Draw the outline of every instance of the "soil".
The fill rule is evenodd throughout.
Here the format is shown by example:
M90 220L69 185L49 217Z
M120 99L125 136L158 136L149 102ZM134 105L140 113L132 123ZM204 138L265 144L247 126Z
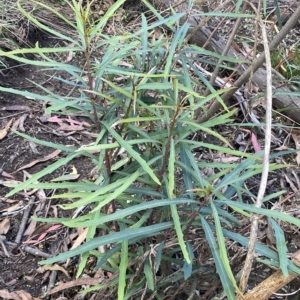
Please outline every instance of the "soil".
M68 132L57 131L59 127L57 123L43 122L45 103L10 93L2 93L0 97L0 125L1 129L11 122L12 127L16 126L18 131L40 140L52 142L57 144L77 146L90 143L95 139L78 132L73 132L70 136ZM0 290L5 289L9 292L24 290L34 297L40 297L45 293L49 279L49 272L42 272L38 264L42 258L23 251L20 243L13 245L5 245L11 257L7 257L0 246L0 255L2 262L0 266ZM9 130L7 134L1 141L0 156L0 183L13 180L24 181L24 170L30 174L34 174L42 170L56 160L65 155L63 152L53 157L35 164L31 167L27 167L23 170L17 171L21 167L26 166L34 161L43 159L53 153L55 149L33 143ZM50 73L42 71L33 66L19 65L15 62L6 59L6 69L1 71L0 82L2 86L35 93L41 93L41 89L30 82L31 81L53 90L62 95L66 93L65 87L49 80ZM5 235L7 241L11 244L15 241L26 206L30 198L24 194L19 193L8 199L4 197L10 189L0 184L0 222L6 217L2 214L8 209L15 205L19 205L21 210L9 216L10 224L9 229ZM70 172L75 168L80 175L80 179L92 177L91 172L95 166L89 158L81 157L71 161L71 165L65 165L54 172L41 178L43 182L48 182L52 179ZM49 235L46 240L38 244L38 248L46 253L59 252L62 246L61 242L66 234L64 229ZM68 211L59 211L59 216L70 216L72 212ZM17 127L16 122L26 116L23 126ZM31 214L41 201L37 196ZM38 37L46 45L48 36ZM51 207L56 207L57 201L51 200ZM50 247L52 243L57 243L57 248ZM47 197L45 205L50 205L50 201ZM49 40L48 47L52 44L54 40ZM45 212L41 212L41 217L46 216ZM22 242L29 238L24 235ZM89 129L91 134L94 129ZM46 193L46 197L52 195ZM75 295L69 295L71 299ZM48 216L52 215L51 210ZM60 199L60 204L64 203ZM30 220L26 227L30 225ZM80 121L84 120L81 116ZM65 275L59 277L65 278Z

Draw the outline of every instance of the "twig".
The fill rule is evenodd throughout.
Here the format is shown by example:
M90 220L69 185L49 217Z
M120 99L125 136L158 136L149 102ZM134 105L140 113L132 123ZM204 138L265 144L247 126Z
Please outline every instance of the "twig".
M55 285L55 283L57 276L57 271L52 271L50 276L48 285L47 290L48 293Z
M4 242L6 239L7 238L3 235L0 235L0 244L4 252L7 257L11 257L10 256L8 252L4 243Z
M46 258L50 258L53 257L53 256L47 253L41 251L35 248L29 247L30 246L26 246L22 247L22 249L23 250L28 253L33 255L42 257ZM16 247L18 244L11 242L7 242L6 240L5 244L13 247Z
M271 142L272 111L272 70L270 52L267 36L265 24L260 19L260 23L262 31L262 35L264 43L264 51L266 59L267 80L266 95L266 119L265 142L263 164L263 168L261 180L256 202L255 206L259 208L262 206L264 194L266 188L269 170L269 162ZM240 288L243 293L246 290L248 281L252 266L254 256L254 252L258 231L258 224L259 216L254 214L252 221L251 232L250 236L249 241L248 251L245 263L243 272L240 283Z
M18 243L20 242L23 236L23 234L25 230L26 225L28 221L30 212L34 204L35 198L34 196L33 196L29 198L29 201L27 207L24 211L23 216L21 223L19 227L19 230L15 239L15 242Z

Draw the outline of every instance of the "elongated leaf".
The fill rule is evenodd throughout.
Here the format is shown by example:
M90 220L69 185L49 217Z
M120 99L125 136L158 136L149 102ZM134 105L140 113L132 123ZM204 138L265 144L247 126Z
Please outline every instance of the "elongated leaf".
M61 144L57 144L47 141L45 141L35 138L32 137L20 132L13 129L12 130L13 132L18 135L30 141L32 141L37 144L38 144L52 148L59 149L57 150L62 150L68 152L73 152L77 149L75 147L62 145Z
M72 220L62 223L69 227L84 227L95 226L103 224L108 222L122 219L141 211L168 205L172 204L174 205L183 204L196 203L198 202L188 199L162 199L160 200L156 200L144 202L137 205L134 205L124 209L116 211L115 213L100 217L96 219L86 221L82 221ZM36 219L43 222L47 219L38 218Z
M142 174L142 170L140 169L139 169L130 176L129 176L125 178L126 180L123 184L112 193L109 195L96 206L92 211L94 211L98 210L104 206L108 204L113 200L115 199L120 195Z
M168 189L168 194L171 199L173 198L174 191L175 185L175 149L174 140L175 139L171 138L170 143L169 164L168 162L168 184L169 182ZM164 154L167 155L167 153Z
M155 288L153 274L150 263L150 259L149 255L145 262L144 267L144 272L147 282L148 288L153 291L155 290Z
M186 35L189 25L190 24L184 23L184 25L180 27L178 31L175 34L172 39L172 42L167 59L164 70L165 80L166 84L167 82L167 78L166 78L171 72L171 66L173 62L176 50L179 46L179 45L184 39Z
M234 288L228 276L223 264L222 260L220 256L220 251L217 245L212 231L209 225L205 219L201 216L200 215L202 225L205 233L206 238L208 242L213 255L216 268L223 286L225 292L229 300L236 300L235 295Z
M254 164L255 160L253 159L248 159L238 165L227 175L215 186L215 189L221 189L221 188L230 184L233 182L235 182L239 177L241 172L242 172L248 167L253 164Z
M221 204L225 204L229 205L232 209L238 208L241 209L258 214L259 214L270 217L280 219L280 220L288 222L297 226L298 227L300 227L300 220L291 216L288 214L280 212L275 210L271 210L262 208L258 208L254 206L247 204L233 201L229 200L217 200L214 202Z
M122 300L124 299L126 284L126 275L128 264L128 254L129 256L128 249L128 240L123 240L122 243L121 255L121 259L119 271L119 275L118 294L118 300ZM121 231L125 229L125 226L121 223L119 223Z
M217 210L212 200L210 203L213 213L213 218L214 216L216 230L219 248L220 256L221 259L225 270L229 279L234 287L238 293L242 295L242 294L237 285L233 274L230 265L227 253L225 240L223 234L222 229Z
M110 126L104 123L103 123L107 129L116 140L135 160L139 162L143 169L157 184L161 185L160 181L159 180L147 163L140 155L139 153L134 150L133 149L127 142L128 141L124 141L123 139L114 129L110 128Z
M105 236L98 237L91 240L81 245L74 249L67 252L62 253L55 257L39 262L42 265L47 264L51 264L60 261L64 261L69 258L83 253L89 251L98 247L117 242L120 242L124 240L129 240L133 238L141 237L150 235L154 235L161 231L165 230L173 226L173 222L165 222L159 224L151 225L147 227L136 228L132 229L126 229L122 231L118 232L113 232Z
M60 167L67 164L70 161L77 156L78 156L82 153L78 152L80 153L74 153L70 154L66 157L58 160L58 161L42 170L39 172L33 175L23 183L19 184L11 191L5 196L9 197L20 191L24 189L30 189L31 187L30 185L44 176L51 173Z
M159 245L159 246L156 253L156 264L155 269L156 273L158 272L161 262L163 249L165 244L165 241L162 241Z
M110 184L102 186L98 186L98 189L93 193L88 194L88 196L78 201L71 203L62 205L61 207L65 209L70 209L89 204L90 203L94 201L96 201L97 197L104 195L111 192L112 190L116 191L119 187L127 183L128 178L127 177L118 180ZM98 201L103 200L107 197L105 196L101 198L98 198Z
M185 261L184 265L182 269L182 270L184 274L184 279L186 280L191 276L192 272L193 266L192 262L194 258L194 255L193 250L191 245L187 240L186 245L186 246L190 259L191 259L191 263L187 263L187 261Z
M280 267L284 276L287 277L288 277L288 256L287 254L288 250L286 244L285 236L283 231L279 225L271 218L269 218L275 233L276 242L276 246L278 253L279 257Z
M240 157L245 157L259 160L259 161L263 160L255 155L238 151L229 149L224 147L219 146L207 143L201 142L196 141L179 139L177 142L187 143L191 145L195 145L195 147L203 147L209 149L220 151L220 152L229 154Z
M187 263L190 264L191 262L189 255L187 251L186 246L184 240L183 232L182 232L180 220L176 205L174 204L172 204L170 205L172 217L174 224L175 229L177 236L178 242L180 246L184 258Z
M109 19L113 16L115 12L126 0L119 0L110 5L108 10L107 11L104 16L101 17L98 23L93 30L90 36L90 39L93 39L101 30Z

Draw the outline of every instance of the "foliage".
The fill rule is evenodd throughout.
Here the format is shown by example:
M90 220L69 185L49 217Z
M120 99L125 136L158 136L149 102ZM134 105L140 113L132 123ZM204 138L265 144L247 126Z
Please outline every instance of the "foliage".
M273 51L271 58L272 58L272 63L273 67L281 73L286 79L290 80L293 84L297 84L299 87L300 77L300 54L299 49L297 45L295 45L295 49L293 50L289 50L282 47L278 48L277 50Z
M94 255L98 260L96 269L101 268L112 273L114 277L106 284L100 284L90 289L104 289L108 286L117 293L119 299L128 299L133 295L140 297L145 294L162 299L158 291L186 279L194 283L198 280L194 275L212 269L197 265L193 250L196 246L187 236L192 228L202 228L211 249L217 271L228 299L235 299L235 294L238 290L226 248L226 237L246 246L248 239L234 232L233 227L241 225L238 216L251 217L251 213L266 215L271 218L271 223L280 238L278 255L267 246L257 245L256 251L280 266L285 274L289 269L300 274L300 269L287 260L284 238L276 220L283 220L300 226L299 220L281 212L255 208L242 200L246 196L255 197L251 192L242 188L244 181L262 172L261 153L252 154L233 150L227 141L212 128L217 125L230 126L235 110L230 110L201 125L194 122L195 110L204 109L205 104L225 91L215 89L195 67L193 63L195 55L214 56L211 52L201 48L188 46L184 42L188 27L188 23L177 27L176 23L183 14L175 14L168 18L162 18L150 24L143 14L141 27L137 32L112 37L105 34L103 29L108 21L126 0L118 0L98 22L89 24L90 6L83 7L74 0L69 5L74 12L76 24L43 3L35 3L56 15L79 33L76 39L56 31L41 23L23 9L19 1L19 9L32 23L55 36L68 42L70 46L57 48L39 48L14 50L8 52L0 51L1 56L53 70L69 73L69 78L56 77L55 79L76 88L78 95L65 97L40 86L42 93L37 94L0 87L1 91L14 93L51 103L45 112L66 115L80 111L93 123L99 134L93 145L84 145L79 148L65 146L39 140L18 132L20 136L49 147L63 150L67 154L51 165L37 173L20 185L8 184L12 189L6 196L11 196L24 189L33 188L68 190L51 198L68 199L72 202L60 206L66 210L89 205L88 212L74 219L60 218L35 218L40 221L60 223L71 228L89 228L85 243L72 250L39 263L48 264L66 260L77 255L81 257L76 277L81 276L89 256ZM95 181L84 180L80 182L38 183L44 176L80 156L88 156L94 163L99 175ZM240 157L241 162L237 164L215 163L197 161L194 156L195 149L202 151L216 151ZM81 66L55 61L50 53L67 54L84 55L84 62ZM194 140L190 137L199 131L212 135L220 141L224 146ZM155 28L162 25L168 26L174 35L170 41L163 35L155 39ZM204 176L202 170L208 167L214 169L214 176ZM203 98L200 87L209 87L211 94ZM40 58L32 61L21 54L33 53ZM281 169L284 165L272 164L271 170ZM173 272L170 265L176 265L180 271ZM100 252L100 246L104 246L105 252ZM278 195L268 195L268 200ZM228 61L228 57L222 57L222 61ZM236 194L237 201L230 200ZM182 68L177 65L180 59Z

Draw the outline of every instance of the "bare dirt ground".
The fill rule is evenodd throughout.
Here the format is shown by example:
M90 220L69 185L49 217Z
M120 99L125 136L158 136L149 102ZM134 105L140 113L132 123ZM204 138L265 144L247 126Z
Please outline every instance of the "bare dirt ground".
M21 242L15 243L24 211L28 210L29 196L24 194L18 194L8 199L3 196L10 190L5 185L0 184L0 230L7 242L6 246L9 257L5 254L5 250L0 246L0 255L2 263L0 265L0 290L11 292L22 290L27 292L33 297L40 297L45 293L49 280L50 271L44 271L38 266L38 262L43 258L39 255L33 255L25 251L21 247L23 243L39 236L38 231L31 232L30 236L23 235ZM73 127L61 131L59 124L55 122L47 122L48 116L44 116L44 103L9 93L2 93L0 97L0 128L4 128L9 124L13 128L30 136L41 140L53 142L59 144L76 146L91 143L94 139L91 128L87 135ZM6 182L10 180L23 181L25 177L37 172L64 155L64 153L55 154L55 149L38 145L23 138L8 130L6 136L1 137L0 158L0 183ZM11 61L5 61L8 68L1 71L1 82L3 86L40 93L40 89L28 80L33 81L62 94L66 93L63 85L58 85L49 79L49 74L32 66L20 65ZM68 234L63 228L49 233L45 239L34 244L26 244L29 246L36 247L43 252L51 255L59 252L62 247L68 248L68 243L65 239ZM47 182L56 177L73 172L75 167L81 179L92 177L91 172L94 166L90 159L82 157L72 161L71 165L66 165L42 179ZM39 216L53 215L53 209L63 201L54 201L43 203L43 209L37 209L41 202L47 200L35 196L34 203L30 213ZM70 212L59 211L58 216L69 216ZM76 288L72 293L67 298L72 300L76 293ZM62 273L58 278L62 277L63 282L67 276ZM76 117L72 119L79 122L84 120ZM51 196L46 192L45 197ZM72 125L66 121L65 125ZM2 221L8 220L9 224ZM26 226L30 226L30 221Z

